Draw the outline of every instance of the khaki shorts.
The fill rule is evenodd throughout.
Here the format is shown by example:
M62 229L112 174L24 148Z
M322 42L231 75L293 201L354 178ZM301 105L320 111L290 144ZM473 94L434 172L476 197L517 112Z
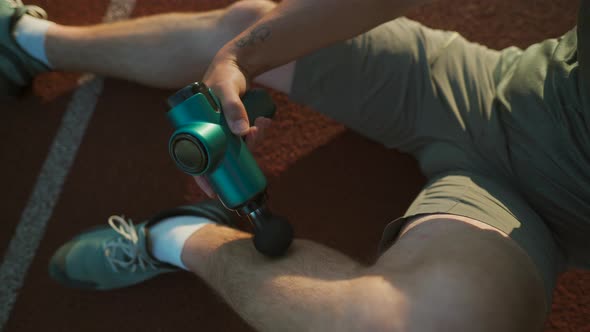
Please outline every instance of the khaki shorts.
M546 225L515 188L506 147L505 135L493 101L498 83L504 72L521 55L521 50L513 47L498 51L467 41L456 32L433 30L406 18L399 18L352 39L321 50L297 61L291 98L309 106L360 133L388 147L397 149L415 156L429 181L401 219L389 223L383 234L383 250L389 246L409 217L423 214L446 213L469 217L493 226L508 234L528 253L543 277L549 304L558 273L562 268L563 259Z

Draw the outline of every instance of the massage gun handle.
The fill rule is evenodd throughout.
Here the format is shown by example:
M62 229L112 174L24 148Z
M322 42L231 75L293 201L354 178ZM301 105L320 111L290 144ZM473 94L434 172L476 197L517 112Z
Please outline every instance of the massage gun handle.
M253 125L256 118L260 117L273 118L276 111L276 106L273 101L269 93L264 90L265 89L255 88L247 91L242 97L242 101L245 107L248 114L248 118L251 125Z

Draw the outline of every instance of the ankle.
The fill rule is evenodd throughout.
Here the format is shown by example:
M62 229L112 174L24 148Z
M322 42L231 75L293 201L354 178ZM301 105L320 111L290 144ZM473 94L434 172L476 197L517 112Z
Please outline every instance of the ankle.
M77 27L54 24L48 29L46 37L45 48L47 59L52 65L53 69L60 70L82 70L71 65L71 59L77 57L73 54L75 49L74 45L79 45L87 38L86 27Z
M233 257L238 253L246 256L254 261L259 262L266 259L256 251L252 243L252 234L222 225L218 224L209 224L202 228L187 239L183 247L181 254L181 258L186 267L191 271L201 276L205 275L213 270L211 264L217 266L220 259L224 260Z
M203 217L187 216L176 216L161 221L150 227L150 243L148 250L152 256L160 261L168 263L186 270L188 270L182 259L182 252L186 241L195 233L205 226L213 222Z

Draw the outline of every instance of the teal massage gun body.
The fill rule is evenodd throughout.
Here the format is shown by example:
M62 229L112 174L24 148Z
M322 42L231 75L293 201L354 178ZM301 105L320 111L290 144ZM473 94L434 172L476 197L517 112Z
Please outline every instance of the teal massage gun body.
M167 116L175 130L169 141L169 152L177 167L189 175L206 177L215 193L226 208L236 211L240 216L248 218L254 229L254 245L259 252L272 257L283 255L292 241L293 229L285 219L272 214L266 204L267 198L266 190L267 180L243 140L232 133L227 123L219 101L211 90L204 83L196 82L187 86L168 98L169 109ZM275 110L275 106L271 98L263 89L249 90L242 99L250 118L251 124L257 116L273 117Z

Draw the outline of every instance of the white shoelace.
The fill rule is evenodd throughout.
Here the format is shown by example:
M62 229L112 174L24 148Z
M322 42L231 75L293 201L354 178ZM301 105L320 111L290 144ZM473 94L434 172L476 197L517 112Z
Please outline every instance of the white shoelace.
M24 7L25 8L28 15L41 19L46 19L49 17L48 16L45 10L38 6L34 5L24 5L21 0L4 0L6 1L14 8Z
M105 243L103 247L107 260L115 272L119 272L118 268L127 269L134 273L139 268L143 271L149 268L153 270L157 268L151 259L145 255L144 251L138 245L139 237L131 219L127 221L121 216L111 216L108 220L109 225L122 236ZM119 250L123 255L116 255Z

